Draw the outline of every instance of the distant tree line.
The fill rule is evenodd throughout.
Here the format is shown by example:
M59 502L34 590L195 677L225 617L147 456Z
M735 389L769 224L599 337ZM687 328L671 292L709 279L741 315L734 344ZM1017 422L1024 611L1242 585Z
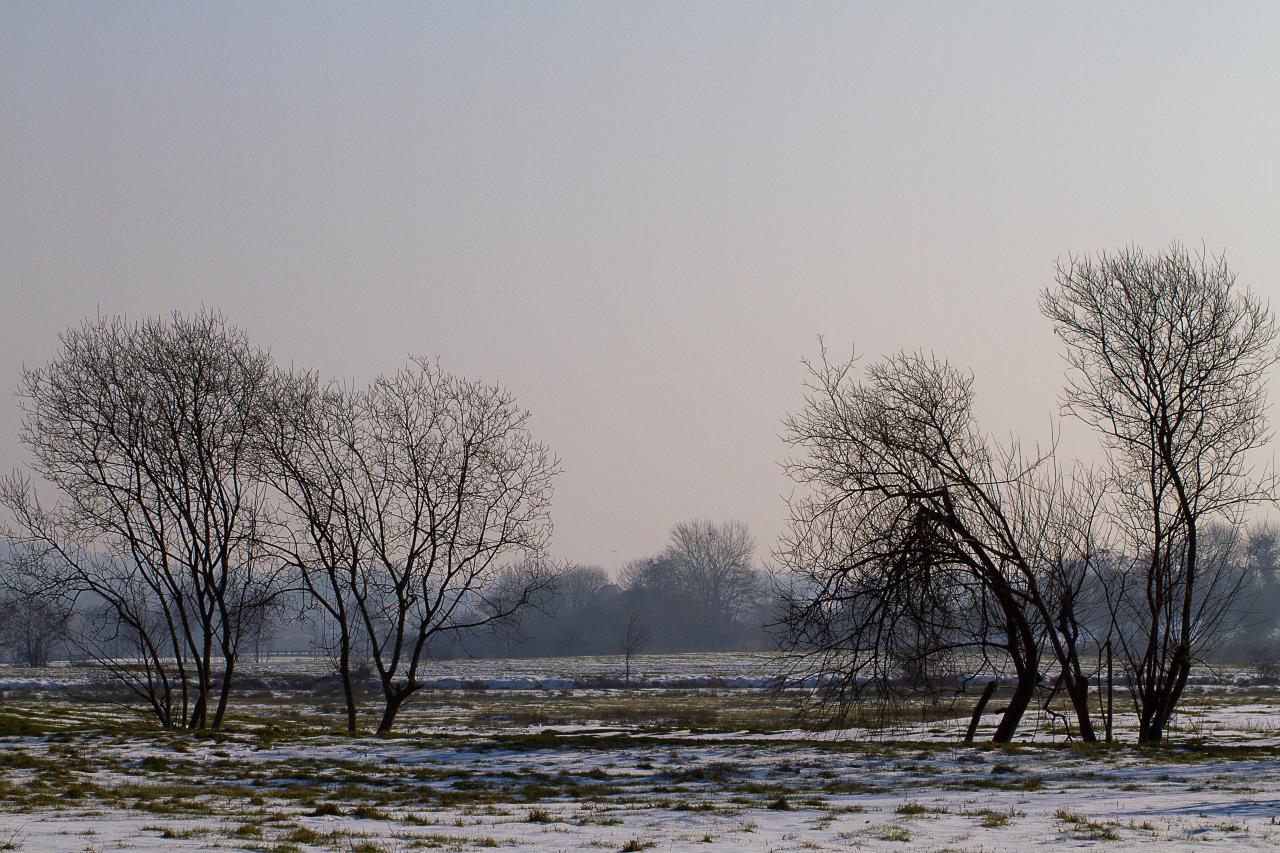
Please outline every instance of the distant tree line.
M469 654L530 656L659 653L769 649L776 645L766 626L775 618L774 599L768 577L756 562L756 544L744 524L696 520L678 524L671 530L669 544L661 553L627 563L616 579L598 566L574 566L562 572L534 607L525 610L516 623L484 635L469 637L459 650Z
M777 618L776 600L769 575L756 563L756 543L742 523L695 520L674 526L668 546L655 555L630 562L615 577L599 566L571 565L556 572L522 610L481 630L434 635L426 650L431 656L524 657L768 650L777 644L768 627ZM82 622L100 617L95 610L60 608L58 595L18 593L15 581L30 569L15 565L0 547L0 563L9 579L7 592L0 596L0 651L8 661L37 668L55 657L81 656L73 638L80 636ZM280 645L290 653L315 652L332 659L336 673L340 669L341 645L336 619L304 589L286 589L269 607L256 609L242 621L240 653L259 661ZM366 638L352 636L347 653L351 671L371 671L377 668ZM128 657L129 645L117 642L110 650L114 656Z

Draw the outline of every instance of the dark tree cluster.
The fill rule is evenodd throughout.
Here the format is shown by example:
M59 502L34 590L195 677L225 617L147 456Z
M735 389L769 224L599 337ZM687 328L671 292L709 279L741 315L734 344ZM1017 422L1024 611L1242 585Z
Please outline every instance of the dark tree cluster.
M359 389L321 381L311 374L284 370L219 315L207 312L137 322L100 318L63 334L59 354L45 366L24 370L19 395L24 417L21 437L32 456L31 474L16 473L0 482L0 501L13 521L4 562L4 634L55 639L63 631L80 652L98 661L147 704L163 727L219 728L224 720L242 653L259 645L274 623L306 607L322 613L336 639L338 670L347 689L348 727L355 731L356 709L348 665L353 644L361 644L375 664L383 698L379 730L390 729L403 702L419 688L425 650L433 637L477 629L510 617L551 581L555 571L545 556L556 458L527 431L528 415L501 386L464 380L423 359ZM32 663L46 659L49 646L29 643L23 654Z
M838 714L868 696L886 700L905 690L963 688L969 681L1007 678L1012 688L994 737L1008 742L1036 697L1066 697L1081 739L1097 739L1095 716L1105 707L1105 736L1111 737L1111 709L1091 687L1116 658L1144 743L1162 740L1195 664L1228 638L1244 589L1273 583L1267 536L1245 537L1246 512L1275 498L1275 475L1252 469L1253 455L1269 441L1264 379L1278 358L1274 320L1268 307L1238 284L1222 259L1191 254L1178 245L1154 255L1135 249L1061 264L1055 286L1042 293L1042 308L1066 346L1068 375L1062 410L1095 430L1107 455L1097 470L1057 460L1053 443L1027 451L1016 441L997 441L976 423L972 375L933 356L907 352L872 363L859 376L855 360L812 364L806 404L784 424L795 455L786 468L801 489L791 503L791 523L777 554L785 569L787 607L782 621L800 674L819 679L822 706Z

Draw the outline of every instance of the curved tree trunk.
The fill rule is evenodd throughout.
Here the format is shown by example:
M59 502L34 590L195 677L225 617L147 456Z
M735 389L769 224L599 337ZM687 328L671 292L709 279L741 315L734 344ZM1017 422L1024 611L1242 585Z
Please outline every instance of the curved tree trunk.
M377 733L385 733L391 731L398 712L402 705L408 694L397 691L387 695L383 714L377 729Z
M1080 733L1081 740L1088 743L1095 743L1098 739L1092 721L1088 695L1090 689L1086 679L1069 677L1063 681L1065 689L1069 697L1076 715Z
M1032 701L1036 687L1034 676L1027 677L1020 674L1013 693L1005 709L1001 720L992 739L993 743L1007 743L1011 742L1016 732L1021 720Z
M1017 677L1017 683L992 740L996 743L1008 743L1013 739L1022 718L1033 700L1038 685L1040 653L1034 632L1012 598L1005 598L1001 603L1005 616L1008 641L1008 651L1012 659Z
M219 690L219 698L211 726L215 731L221 728L228 705L230 692L237 659L236 654L232 653L225 657L225 666L222 680Z

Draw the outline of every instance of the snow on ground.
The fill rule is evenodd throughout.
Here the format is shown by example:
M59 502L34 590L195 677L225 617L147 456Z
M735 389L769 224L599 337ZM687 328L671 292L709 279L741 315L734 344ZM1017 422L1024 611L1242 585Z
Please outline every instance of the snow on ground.
M333 732L333 708L289 698L245 700L229 733L214 737L145 731L119 710L99 708L45 685L33 696L14 695L0 704L0 717L50 729L0 738L0 849L51 850L181 849L394 851L426 848L560 850L792 850L899 849L1012 850L1158 845L1163 849L1280 848L1280 694L1225 685L1191 696L1166 749L1081 749L1044 714L1029 717L1022 743L1005 748L959 744L968 717L822 732L750 722L779 719L789 696L728 685L733 677L756 677L761 656L701 656L650 660L646 672L653 677L721 679L715 688L608 689L590 679L618 663L613 659L449 663L442 677L477 682L559 679L596 686L518 691L439 688L406 712L401 736L349 738ZM680 717L708 709L732 709L731 718L690 725ZM1131 721L1117 718L1119 739L1133 743ZM264 664L253 678L284 677Z
M653 744L597 750L551 739L545 749L510 749L473 744L421 749L411 741L301 744L242 753L225 745L196 760L245 758L258 767L346 761L395 774L424 776L423 770L443 773L428 784L445 791L458 781L447 774L464 768L470 783L514 777L513 781L570 779L588 791L529 801L522 795L451 807L390 806L370 818L350 814L361 799L344 802L333 815L272 801L269 790L254 789L273 809L289 815L285 837L332 836L386 845L378 849L410 849L418 843L463 849L491 845L546 849L621 849L633 841L666 849L776 850L921 847L978 850L1056 849L1065 846L1135 846L1158 841L1164 849L1189 849L1206 846L1280 847L1280 792L1274 760L1196 760L1166 764L1126 753L1101 759L1053 749L997 750L971 748L866 750L825 749L802 743L757 742ZM0 843L10 836L29 850L119 849L201 848L214 842L239 850L235 833L254 819L217 804L206 818L156 816L145 811L72 807L0 815ZM104 749L146 760L133 743ZM302 844L302 849L350 849L321 844Z

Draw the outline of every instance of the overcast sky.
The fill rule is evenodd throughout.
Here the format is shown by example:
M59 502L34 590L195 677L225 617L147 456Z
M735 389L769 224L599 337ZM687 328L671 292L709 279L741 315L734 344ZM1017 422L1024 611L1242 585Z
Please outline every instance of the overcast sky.
M410 354L438 355L450 371L508 384L564 463L555 503L557 555L610 568L661 548L670 525L693 516L746 521L767 551L785 519L780 418L801 401L801 356L814 354L819 333L836 352L928 348L975 372L982 422L994 432L1043 439L1054 415L1062 367L1056 342L1035 304L1057 258L1136 242L1155 249L1175 239L1224 250L1243 281L1280 305L1280 4L677 3L233 4L1 2L0 20L0 389L15 389L20 367L52 358L58 331L96 313L138 316L217 306L281 359L357 381L397 369ZM0 400L0 469L23 464L15 402ZM1070 451L1088 454L1088 442L1068 437Z

